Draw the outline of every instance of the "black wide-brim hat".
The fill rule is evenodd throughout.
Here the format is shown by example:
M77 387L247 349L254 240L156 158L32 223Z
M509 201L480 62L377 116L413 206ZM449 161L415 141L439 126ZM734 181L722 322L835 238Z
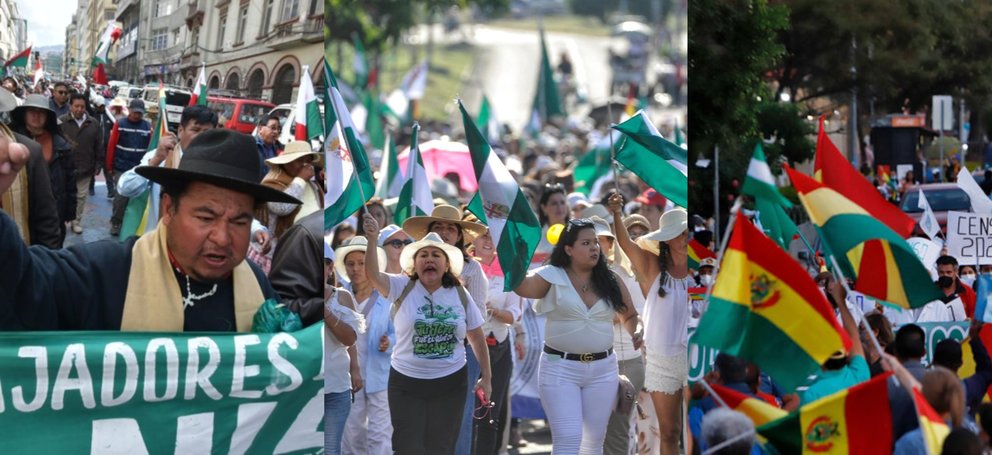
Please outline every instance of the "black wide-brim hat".
M228 129L214 128L198 134L184 151L177 169L163 167L141 166L134 169L140 175L154 182L167 187L172 185L193 182L202 182L253 196L257 202L274 202L302 204L299 200L281 191L259 184L260 167L256 142L251 136Z

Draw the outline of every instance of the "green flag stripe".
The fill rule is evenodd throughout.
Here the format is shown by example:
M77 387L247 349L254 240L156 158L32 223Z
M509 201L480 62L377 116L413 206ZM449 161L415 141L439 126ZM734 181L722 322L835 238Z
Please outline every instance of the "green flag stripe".
M750 307L738 304L712 296L704 318L701 320L694 339L696 343L718 349L722 352L752 361L774 378L778 384L790 392L807 383L808 376L818 371L819 364L790 337L771 322L751 311Z
M687 208L687 176L651 150L625 136L617 150L616 160L640 177L646 183L677 205Z

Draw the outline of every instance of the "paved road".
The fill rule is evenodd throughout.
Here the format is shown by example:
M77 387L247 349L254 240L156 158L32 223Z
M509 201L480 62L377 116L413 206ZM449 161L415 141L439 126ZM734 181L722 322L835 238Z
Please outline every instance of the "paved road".
M75 234L70 230L67 234L64 246L68 247L74 244L109 239L110 221L112 210L112 201L107 198L107 190L102 173L97 179L95 190L96 194L88 197L82 220L82 226L84 230L82 234Z

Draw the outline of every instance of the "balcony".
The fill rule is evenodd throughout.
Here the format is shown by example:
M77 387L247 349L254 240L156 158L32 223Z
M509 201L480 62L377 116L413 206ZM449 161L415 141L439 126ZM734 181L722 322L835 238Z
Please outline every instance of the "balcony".
M281 50L290 48L305 44L315 43L323 41L323 27L324 19L323 14L308 17L302 24L297 18L276 25L266 40L266 45L271 48L277 50Z
M192 30L203 25L205 13L202 2L194 0L191 0L187 5L187 12L185 16L185 23L188 29Z

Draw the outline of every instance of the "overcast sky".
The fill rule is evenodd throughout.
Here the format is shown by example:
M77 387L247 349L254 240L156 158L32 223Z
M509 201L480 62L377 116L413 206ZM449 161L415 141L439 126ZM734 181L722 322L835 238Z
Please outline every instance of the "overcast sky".
M42 46L65 44L65 30L71 21L72 16L76 9L77 0L16 0L20 17L27 20L28 32L28 41L37 47Z

